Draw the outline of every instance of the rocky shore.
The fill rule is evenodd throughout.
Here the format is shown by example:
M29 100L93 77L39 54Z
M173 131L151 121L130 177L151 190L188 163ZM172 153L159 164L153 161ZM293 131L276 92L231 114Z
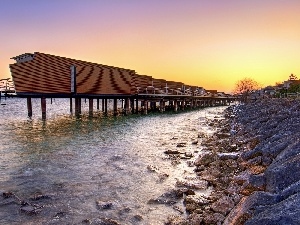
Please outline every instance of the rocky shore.
M263 99L252 103L229 107L225 112L224 119L214 119L208 123L217 130L212 136L204 137L200 132L197 137L202 140L203 149L194 161L195 171L199 177L198 183L204 182L213 190L209 196L197 194L193 186L189 186L176 190L171 196L182 198L187 216L169 218L168 225L218 224L231 225L252 225L256 224L273 225L293 225L300 224L300 116L300 101L288 99Z

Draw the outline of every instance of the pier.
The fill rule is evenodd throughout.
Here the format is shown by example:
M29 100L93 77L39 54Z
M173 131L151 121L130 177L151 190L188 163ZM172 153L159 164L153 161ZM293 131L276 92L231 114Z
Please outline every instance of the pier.
M66 98L70 99L70 112L77 116L81 116L81 99L88 100L89 108L89 116L93 117L93 112L95 101L100 112L100 99L101 101L101 110L104 115L108 115L108 101L112 101L113 105L113 115L116 116L121 113L125 115L139 113L146 114L151 111L157 111L162 112L169 110L176 112L180 110L193 109L201 107L206 107L224 105L228 104L236 98L232 96L220 93L215 90L208 91L201 87L189 85L179 82L160 79L156 79L151 76L138 74L133 70L72 59L43 53L36 52L34 53L27 53L11 58L17 61L16 63L10 64L10 68L17 96L27 98L28 117L32 117L32 107L31 98L41 98L42 119L46 119L46 98ZM120 107L118 101L122 103Z

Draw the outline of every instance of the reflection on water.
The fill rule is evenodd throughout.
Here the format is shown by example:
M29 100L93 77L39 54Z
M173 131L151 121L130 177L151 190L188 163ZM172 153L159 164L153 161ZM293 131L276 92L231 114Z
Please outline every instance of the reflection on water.
M169 206L148 204L149 199L157 197L174 188L176 181L181 178L195 176L187 162L192 160L183 160L176 165L163 154L167 150L175 150L178 143L183 142L188 143L183 150L194 153L201 150L201 146L192 145L191 141L197 137L199 131L204 132L211 132L211 128L206 125L206 118L222 113L223 107L176 114L156 114L145 116L134 115L125 117L95 117L90 119L86 116L77 119L69 115L69 101L62 99L55 99L52 104L47 104L47 121L40 120L39 103L36 99L33 119L26 118L26 99L8 99L6 105L0 107L0 189L1 193L11 191L23 200L29 200L38 195L44 198L35 203L44 206L37 215L30 215L20 212L20 205L14 203L0 204L0 224L80 224L84 220L103 217L111 218L125 224L163 224L169 215L176 215L180 213ZM100 209L96 202L109 202L111 207L107 209ZM87 104L82 103L86 109ZM155 168L154 171L148 168Z

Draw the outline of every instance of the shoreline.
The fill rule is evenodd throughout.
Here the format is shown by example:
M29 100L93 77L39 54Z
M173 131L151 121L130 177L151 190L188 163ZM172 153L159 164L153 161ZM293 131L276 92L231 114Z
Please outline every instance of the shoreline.
M224 113L225 119L213 119L209 124L218 130L211 136L204 138L202 142L204 148L194 162L195 172L201 180L205 181L213 190L210 196L197 195L191 189L183 195L183 201L187 214L187 218L179 217L169 218L167 225L220 224L227 225L282 224L300 224L300 169L300 101L288 99L263 99L249 104L228 107Z

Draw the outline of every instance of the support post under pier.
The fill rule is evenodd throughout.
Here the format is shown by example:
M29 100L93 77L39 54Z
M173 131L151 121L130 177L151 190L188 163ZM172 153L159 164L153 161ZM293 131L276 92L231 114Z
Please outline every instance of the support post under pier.
M31 118L32 116L32 101L30 97L27 97L27 103L28 117Z
M42 120L45 120L46 118L46 99L47 98L43 97L41 99L41 104L42 116Z

